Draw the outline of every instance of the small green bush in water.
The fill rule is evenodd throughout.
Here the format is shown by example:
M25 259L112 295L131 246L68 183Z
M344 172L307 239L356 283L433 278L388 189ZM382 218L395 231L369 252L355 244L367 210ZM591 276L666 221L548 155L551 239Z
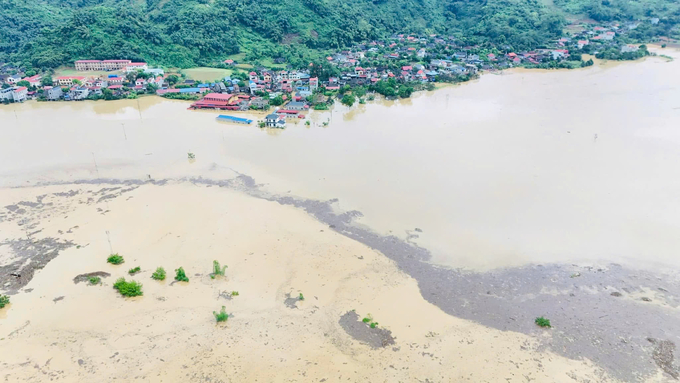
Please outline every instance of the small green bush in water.
M302 301L305 299L303 294L301 293L300 293L298 298L301 302Z
M96 276L95 276L89 278L89 283L92 285L96 285L101 283L101 278Z
M154 273L151 275L152 279L161 281L166 279L166 272L163 267L158 267Z
M225 322L228 320L228 316L229 316L226 312L225 306L222 306L221 311L219 312L213 312L214 316L215 316L216 322Z
M219 275L224 276L225 274L226 269L228 266L221 267L219 262L216 260L214 260L213 263L213 275L215 276Z
M131 269L130 269L128 273L131 275L133 275L141 271L141 269L139 266Z
M184 267L179 267L181 268L176 269L176 273L175 280L178 281L189 282L189 278L187 277L183 268Z
M535 320L535 322L538 326L543 327L551 328L551 325L550 320L543 317L537 317Z
M137 282L133 281L127 282L124 278L120 278L114 283L113 287L120 292L120 294L126 297L130 297L141 296L143 295L142 289L142 285Z
M117 265L124 263L124 258L116 253L117 254L112 254L108 257L107 262L112 264Z
M231 296L239 296L239 292L237 291L232 291Z
M0 309L4 308L4 307L10 303L10 300L8 296L4 295L0 295Z

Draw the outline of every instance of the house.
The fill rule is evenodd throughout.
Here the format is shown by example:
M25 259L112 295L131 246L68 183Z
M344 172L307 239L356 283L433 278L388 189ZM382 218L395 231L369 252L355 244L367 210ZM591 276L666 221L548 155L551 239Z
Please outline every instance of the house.
M578 49L582 49L585 46L589 44L589 41L587 40L578 40L577 43Z
M104 88L108 87L108 81L107 81L103 79L99 78L94 82L94 86L95 86L99 87Z
M13 101L16 102L21 102L26 101L27 97L28 91L27 87L18 87L14 89L12 93Z
M629 45L623 45L621 48L621 53L637 52L639 49L639 47L631 44L627 44Z
M125 68L126 73L129 73L139 71L145 71L149 68L148 67L147 63L141 62L132 62L134 63L129 63Z
M150 74L155 77L162 76L164 76L164 70L159 68L150 68L144 70L144 73L146 73Z
M89 89L83 86L73 86L69 91L64 97L65 100L82 100L88 97L89 93Z
M117 76L109 76L107 80L109 84L114 85L122 85L125 80L127 80L123 77Z
M230 59L226 59L228 60L224 60L224 63L228 65L233 65L235 64L234 60Z
M5 82L11 85L14 85L20 81L21 81L21 76L17 74L13 75L12 75L6 78Z
M25 81L29 82L31 86L36 87L40 86L41 84L41 82L42 76L38 75L34 75L34 76L24 78L23 81Z
M278 128L285 128L286 124L285 119L282 117L274 113L273 113L266 116L264 122L265 120L265 126L269 127Z
M289 110L295 110L297 111L302 110L306 110L308 107L306 103L297 101L293 101L295 102L291 102L285 106Z
M312 93L313 92L318 88L319 84L318 77L314 77L309 79L309 89Z
M256 97L251 100L251 106L258 109L263 109L267 108L269 104L269 100L265 99L261 97Z
M82 83L85 79L85 77L79 76L60 76L62 77L57 77L52 80L58 85L61 86L66 86L70 87L71 86L76 82L73 81L76 81Z
M6 88L4 89L0 89L0 101L5 102L13 101L13 96L14 88Z
M147 81L146 80L142 78L137 78L135 82L135 86L142 86L142 87L146 85L147 83Z
M249 80L252 82L258 81L259 79L259 78L256 72L252 71L249 74Z
M569 55L568 50L555 50L551 51L552 60L558 60L566 58Z
M222 82L219 82L212 84L211 89L213 92L220 93L225 93L227 92L227 88L225 84Z
M48 86L44 88L44 95L46 99L50 101L54 101L58 100L62 98L63 94L62 88L58 86L54 87L52 87Z

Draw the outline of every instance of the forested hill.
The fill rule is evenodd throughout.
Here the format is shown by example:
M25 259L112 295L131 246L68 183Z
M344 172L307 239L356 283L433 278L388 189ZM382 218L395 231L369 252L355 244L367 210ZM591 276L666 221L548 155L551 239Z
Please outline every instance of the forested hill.
M85 58L107 59L124 58L144 60L157 64L182 67L202 65L243 51L248 59L281 58L294 65L315 57L327 49L339 48L397 33L441 34L452 35L469 44L491 44L516 50L539 47L560 35L565 22L565 12L596 13L602 18L632 19L659 15L679 19L676 1L669 0L557 0L548 8L537 0L169 0L0 0L0 62L22 63L25 67L50 68ZM650 3L643 7L629 7L629 3Z

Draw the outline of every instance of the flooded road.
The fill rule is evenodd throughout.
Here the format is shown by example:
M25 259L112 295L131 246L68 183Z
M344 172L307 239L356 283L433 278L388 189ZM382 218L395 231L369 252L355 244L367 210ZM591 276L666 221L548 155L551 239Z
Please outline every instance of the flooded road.
M637 63L620 63L570 71L512 71L499 75L485 75L474 83L416 95L413 99L378 102L311 114L312 125L292 124L285 130L261 130L253 126L230 125L215 121L216 112L187 111L188 103L151 97L116 102L30 103L0 107L0 184L4 186L98 178L175 178L201 176L216 179L230 170L249 175L271 192L321 200L337 198L337 209L361 211L357 224L408 239L432 251L434 263L480 270L531 263L616 262L643 267L680 266L677 252L680 247L680 178L680 61L653 58ZM196 154L196 162L187 162L188 151Z

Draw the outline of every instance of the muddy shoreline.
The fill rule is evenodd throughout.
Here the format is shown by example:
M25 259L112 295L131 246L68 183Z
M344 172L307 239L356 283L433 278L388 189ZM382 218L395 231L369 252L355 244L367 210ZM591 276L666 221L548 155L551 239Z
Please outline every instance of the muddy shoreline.
M445 268L429 263L431 255L428 250L393 236L382 236L352 223L362 213L355 211L336 213L333 206L338 200L316 201L268 193L251 177L240 175L232 179L216 180L201 178L188 178L145 181L133 180L98 179L40 185L98 185L113 187L108 192L149 184L190 183L201 186L226 188L239 191L254 197L302 209L332 230L378 251L396 263L399 268L417 281L422 297L448 314L504 331L513 331L536 336L545 348L572 359L587 358L606 370L612 377L625 381L643 381L662 369L670 380L678 375L678 358L675 351L675 340L680 334L680 324L677 320L677 311L680 304L680 279L677 273L670 270L666 273L636 270L615 264L596 266L557 264L534 265L483 272L475 272ZM534 325L533 318L542 315L552 320L553 329L543 330ZM0 287L13 277L6 273L0 273ZM30 258L36 255L25 253Z

